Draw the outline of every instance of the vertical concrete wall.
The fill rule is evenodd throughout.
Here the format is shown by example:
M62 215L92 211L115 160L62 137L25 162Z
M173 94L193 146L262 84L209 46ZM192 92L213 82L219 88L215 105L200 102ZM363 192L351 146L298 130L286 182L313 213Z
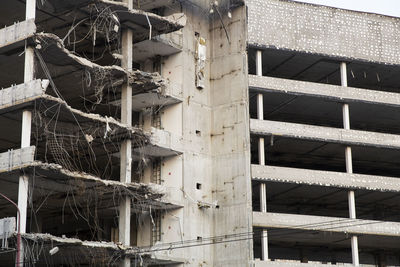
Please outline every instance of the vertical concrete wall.
M157 257L181 260L184 266L248 266L252 256L252 244L251 235L245 236L245 240L234 240L243 238L242 233L252 233L250 160L247 65L246 50L246 12L244 6L232 10L232 18L228 18L224 1L220 1L222 14L231 42L229 43L217 13L209 17L210 1L200 0L177 5L174 11L180 9L187 17L187 23L183 30L183 52L162 59L162 76L177 88L176 94L183 102L163 109L161 120L163 129L180 137L184 150L182 155L162 159L161 169L162 185L168 188L174 203L182 205L182 209L165 212L162 221L162 243L167 243L191 240L197 240L196 246L158 252ZM196 60L196 46L198 38L196 34L206 40L207 54L205 73L205 88L200 90L196 86L195 68ZM220 244L208 244L210 237L230 235L238 233L238 236L228 239L223 238ZM144 125L150 127L150 116L144 116ZM138 234L142 245L146 242L145 238ZM204 204L207 208L201 208L198 204ZM149 176L150 172L146 170L145 177ZM144 233L150 230L143 227Z
M214 266L250 266L250 260L253 252L251 235L252 229L251 202L250 153L248 97L247 60L246 45L247 35L246 12L245 6L233 10L231 19L225 15L224 20L230 40L230 44L221 23L217 17L211 25L212 50L211 59L211 101L213 109L212 114L212 142L214 193L214 199L220 207L215 211L214 220L214 236L229 235L239 235L232 239L243 239L239 241L219 244L214 246Z
M164 108L161 119L163 129L179 136L183 145L183 154L178 156L163 159L161 168L162 184L172 192L171 196L175 203L183 205L182 209L165 212L162 221L162 243L166 243L200 239L197 246L171 250L158 253L158 257L181 260L184 266L213 266L213 246L202 246L201 238L207 238L213 235L213 209L200 209L197 203L202 201L212 203L212 185L211 131L210 81L207 81L205 90L198 90L195 85L195 69L196 33L203 37L209 42L209 23L207 18L204 14L204 8L209 5L208 1L195 1L196 5L191 4L191 1L174 7L174 12L181 11L187 16L187 23L183 30L183 52L162 59L162 76L169 81L176 89L176 95L182 99L182 103L177 104ZM197 183L201 183L201 189L196 188ZM209 67L205 75L209 78Z

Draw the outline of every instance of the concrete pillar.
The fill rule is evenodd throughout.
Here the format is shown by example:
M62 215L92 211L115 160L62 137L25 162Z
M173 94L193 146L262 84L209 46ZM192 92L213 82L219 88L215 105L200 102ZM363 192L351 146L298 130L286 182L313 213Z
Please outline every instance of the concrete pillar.
M268 260L268 246L267 231L262 229L261 234L261 242L262 256L262 260ZM261 182L260 187L260 212L267 212L266 193L266 184ZM264 138L260 136L258 144L258 148L259 164L261 165L265 165L265 147ZM264 119L263 100L263 94L257 94L257 119L262 120ZM257 49L256 56L256 72L257 76L262 76L262 51Z
M119 210L119 242L126 246L130 246L131 216L131 200L129 196L124 196L120 203ZM120 158L120 182L131 183L131 169L132 159L131 152L132 154L131 140L126 140L121 143ZM121 101L121 122L130 126L132 125L132 89L128 82L122 86ZM129 29L124 29L122 33L122 55L121 66L127 70L132 70L133 42L133 32ZM123 258L119 266L130 267L130 258ZM127 3L129 8L133 9L133 0L124 0L123 2Z
M352 236L351 239L352 256L353 266L359 266L358 240L357 236ZM355 192L350 190L348 193L349 217L353 219L356 219L355 193ZM349 173L353 173L352 158L352 152L351 147L346 147L345 150L346 172ZM343 112L343 121L344 129L350 129L350 122L349 105L345 103L342 108ZM347 80L347 66L345 62L340 63L341 85L345 87L349 86L348 85Z
M20 233L26 233L28 199L29 177L26 175L22 175L19 177L18 194L18 206L20 213L18 220L20 224ZM31 131L32 113L30 110L24 110L22 114L21 146L21 148L28 147L30 146ZM33 47L26 46L25 51L24 74L24 82L28 82L34 79L34 51ZM36 0L26 0L26 20L35 19L36 9ZM22 242L20 245L20 252L16 261L16 266L19 261L19 266L24 266L24 248Z

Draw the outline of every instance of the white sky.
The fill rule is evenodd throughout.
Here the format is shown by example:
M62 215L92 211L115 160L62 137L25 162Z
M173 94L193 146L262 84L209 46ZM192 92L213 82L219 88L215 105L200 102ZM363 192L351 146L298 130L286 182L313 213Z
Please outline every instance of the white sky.
M393 16L400 17L400 0L294 0L296 1L323 5L336 7L353 10L368 12L387 15Z

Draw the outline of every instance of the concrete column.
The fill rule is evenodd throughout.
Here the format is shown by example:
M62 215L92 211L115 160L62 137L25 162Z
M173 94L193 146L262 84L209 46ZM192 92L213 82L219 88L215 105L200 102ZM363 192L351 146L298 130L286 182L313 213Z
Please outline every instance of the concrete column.
M262 229L261 234L261 242L262 256L262 260L268 260L268 246L267 231ZM261 182L260 187L260 212L267 212L266 193L266 184ZM264 138L260 136L258 144L258 148L259 164L261 165L265 165L265 147ZM257 94L257 119L262 120L264 119L263 100L263 94ZM262 76L262 51L257 49L256 56L256 72L257 76Z
M119 242L126 246L130 246L131 215L131 198L125 195L121 201L119 208ZM132 154L131 140L126 140L121 143L120 158L120 182L131 183L131 167L132 159L131 152ZM128 81L122 86L121 101L121 122L130 126L132 125L132 89ZM124 29L122 33L122 55L121 66L127 70L132 70L133 42L133 32L129 29ZM119 266L130 267L130 258L123 258ZM133 9L133 0L124 0L123 2L127 3L129 8Z
M359 266L358 240L357 236L352 236L351 239L352 257L353 265ZM356 217L355 194L354 191L348 191L349 218L355 219ZM353 173L352 158L352 152L351 147L345 147L345 153L346 169L347 173ZM350 122L349 105L345 103L342 108L343 114L343 121L344 129L350 129ZM340 63L341 85L345 87L349 86L348 85L347 80L347 66L345 62Z
M18 206L20 213L18 220L20 224L20 233L26 233L28 199L29 179L28 175L22 175L19 177L18 194ZM22 114L21 146L21 148L28 147L30 146L31 131L32 113L30 110L24 110ZM28 82L33 80L35 75L34 70L34 51L33 47L26 46L25 51L24 74L24 82ZM26 0L26 20L35 19L36 9L36 0ZM19 262L19 266L24 266L24 248L21 242L19 257L15 263Z

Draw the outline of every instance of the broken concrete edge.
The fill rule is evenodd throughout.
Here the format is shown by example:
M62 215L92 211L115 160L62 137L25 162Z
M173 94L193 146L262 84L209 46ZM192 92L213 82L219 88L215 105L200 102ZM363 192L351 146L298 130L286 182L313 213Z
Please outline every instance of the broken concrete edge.
M46 163L39 161L35 161L30 167L40 168L46 170L50 170L57 171L64 175L69 177L72 179L77 179L84 180L109 187L117 187L124 188L130 190L137 190L141 188L148 189L152 189L152 187L147 184L131 182L132 183L125 183L117 181L111 180L102 179L93 175L82 172L71 171L64 168L61 165L53 163ZM162 193L158 191L153 193L157 194L162 195Z
M113 127L117 127L126 131L132 134L139 135L146 138L146 140L149 140L149 135L143 132L139 127L129 126L118 121L112 117L104 117L98 114L91 113L87 113L77 109L71 107L62 99L45 94L45 89L42 87L35 86L35 95L27 98L22 94L19 101L13 102L12 98L8 98L11 102L0 106L0 113L7 112L9 108L15 109L26 108L26 105L31 104L35 101L49 101L55 104L59 104L74 115L74 117L79 117L96 122L102 123L105 125L113 125ZM41 84L39 79L31 82L36 85ZM25 87L21 85L20 89L23 93ZM9 88L3 90L12 90L13 87Z
M263 76L249 75L249 89L256 92L265 93L271 92L305 96L319 97L328 99L339 102L357 102L373 104L379 104L398 107L400 106L400 94L396 93L350 87L346 87L344 91L342 86L293 80L278 78Z
M182 138L170 132L158 129L154 127L151 127L150 134L150 139L152 144L157 144L162 147L169 149L176 152L176 155L179 155L183 153L182 150L183 152L182 141L181 143Z
M38 85L43 84L38 80L31 82L36 85L35 87L35 96L28 98L24 97L24 86L20 87L21 93L20 100L13 103L12 98L8 98L11 102L0 106L0 114L11 110L16 110L25 108L30 105L33 105L35 101L50 101L53 105L57 104L61 105L67 112L71 112L76 119L82 118L86 120L90 120L94 122L102 123L107 129L107 126L127 132L132 138L139 136L143 138L145 146L153 146L170 151L170 156L183 154L182 143L180 138L166 131L156 129L152 128L151 132L144 132L141 128L124 124L111 117L104 117L98 114L88 113L82 111L71 107L62 99L45 94L45 89ZM145 149L132 148L137 152L143 155L143 151L146 156Z
M250 119L250 126L251 134L258 135L269 135L285 137L289 138L309 140L341 144L360 146L365 146L395 149L400 148L400 140L399 135L366 131L354 130L350 130L338 128L319 126L305 124L291 123L277 121Z
M36 243L40 242L47 243L53 247L58 245L69 246L67 245L85 247L89 249L106 249L114 251L118 251L122 253L121 254L131 258L138 256L152 258L153 261L157 262L157 259L151 251L158 250L158 246L143 247L125 246L121 244L107 241L92 241L82 240L77 238L61 237L56 236L46 233L22 233L21 236L24 241L29 243L31 241ZM16 238L17 234L18 233L14 232L12 237ZM160 261L166 261L161 256ZM181 262L179 259L175 262Z
M347 233L359 235L395 236L400 237L400 223L396 222L381 221L335 217L331 217L310 215L288 214L283 213L261 212L253 212L253 226L257 227L268 228L293 229L311 231L331 232L342 233Z
M102 179L93 175L82 172L71 171L64 168L61 165L53 163L45 163L40 161L34 160L35 148L33 145L32 147L20 149L12 150L0 154L0 163L7 162L11 162L11 166L6 166L4 167L0 165L0 174L8 173L16 171L30 172L34 171L38 171L38 169L45 171L54 171L69 178L74 181L78 180L82 182L95 183L92 187L97 190L99 186L108 187L112 190L116 188L123 189L128 195L134 192L143 192L143 195L147 195L150 204L152 203L155 207L153 208L167 209L169 210L174 209L178 209L182 207L182 205L170 200L170 196L171 192L164 186L156 184L137 183L135 182L127 183L111 180ZM51 177L46 177L42 174L40 178L47 179L51 179ZM11 157L18 159L11 160L13 159L7 160Z
M6 27L0 29L0 49L7 46L10 46L17 43L25 40L31 37L33 37L36 31L36 26L33 18L28 20L22 21ZM25 44L21 44L21 46L23 45Z
M251 165L252 180L257 181L265 181L286 183L307 185L342 188L367 190L371 191L390 192L400 192L400 179L395 177L380 176L349 173L345 173L294 168L272 166L260 165Z
M123 12L135 15L141 15L147 17L151 21L158 21L157 25L162 23L168 25L167 30L158 34L173 32L182 28L186 25L186 16L182 13L178 13L165 17L157 15L153 13L144 11L139 9L130 9L127 3L112 1L114 0L97 0L97 2L105 4L110 6L114 11L119 12ZM157 27L154 29L158 31Z
M75 238L59 237L46 233L22 233L21 236L23 240L28 241L32 241L37 242L41 241L46 243L47 242L54 246L58 244L68 245L72 245L76 246L77 245L95 249L98 248L102 248L122 251L127 250L128 247L118 244L111 242L107 242L103 241L99 242L95 241L85 241Z
M82 172L70 171L64 168L60 165L52 163L44 163L39 161L35 161L30 166L26 166L26 168L32 167L35 168L40 168L44 170L51 170L59 172L61 174L71 178L72 179L78 179L81 181L93 182L97 185L101 185L107 187L124 189L130 191L139 191L144 192L143 194L148 196L150 202L154 202L153 204L157 206L164 207L167 209L174 209L181 208L182 206L168 199L168 190L165 186L149 183L151 184L133 182L127 183L111 180L102 179L98 177Z
M99 65L87 59L74 54L74 53L65 48L62 40L56 35L49 33L36 33L35 38L37 44L43 44L44 48L38 49L46 52L46 48L50 45L58 49L58 52L68 57L71 61L71 65L78 65L90 69L93 73L97 70L101 70L101 72L112 72L119 77L113 84L113 86L119 86L128 81L132 86L133 94L138 94L143 92L154 91L163 95L167 93L168 84L167 80L163 79L159 73L150 73L135 69L131 70L127 70L117 65L107 66Z
M142 93L155 92L163 96L167 95L168 83L166 80L161 77L159 73L150 73L139 70L132 70L129 72L128 79L130 85L131 83L133 91L132 92L133 96Z
M80 65L90 69L100 69L104 71L109 71L111 70L118 73L122 76L125 76L125 81L127 75L128 77L129 72L119 66L114 65L110 66L102 66L91 61L87 59L76 55L72 52L66 49L61 38L54 34L50 33L36 33L35 36L36 44L41 46L40 50L46 51L46 47L52 45L58 49L60 53L64 54L70 58L72 62L74 62L78 65Z

